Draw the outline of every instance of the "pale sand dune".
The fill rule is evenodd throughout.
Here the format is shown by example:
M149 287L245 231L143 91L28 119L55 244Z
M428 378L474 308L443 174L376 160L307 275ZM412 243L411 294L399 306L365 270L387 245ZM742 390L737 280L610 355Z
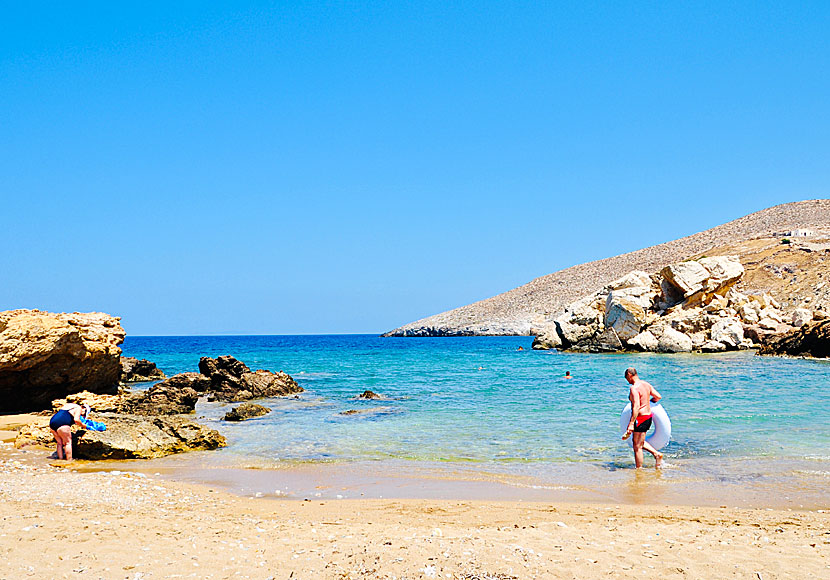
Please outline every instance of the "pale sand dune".
M38 464L23 464L8 456L0 462L0 578L102 578L111 579L199 578L316 579L339 578L638 578L830 578L830 514L820 512L648 506L611 506L543 503L416 500L383 500L299 501L241 498L224 493L129 474L77 473Z

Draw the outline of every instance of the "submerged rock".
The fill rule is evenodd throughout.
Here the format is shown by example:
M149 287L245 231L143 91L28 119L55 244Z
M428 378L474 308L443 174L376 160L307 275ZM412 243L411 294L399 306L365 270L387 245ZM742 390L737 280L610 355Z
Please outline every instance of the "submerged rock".
M394 408L387 406L382 406L380 407L373 407L365 409L351 409L338 413L338 415L345 416L363 416L370 417L388 415L398 412Z
M226 445L226 439L217 431L196 423L183 416L149 417L107 413L95 415L95 420L104 422L108 428L104 432L88 431L75 427L73 433L73 456L78 459L96 460L107 459L131 459L154 458L187 451L215 449ZM48 425L49 417L44 417L20 430L14 447L23 447L27 445L54 446L54 441Z
M144 382L158 380L163 380L167 377L154 363L145 359L138 359L134 357L122 357L120 358L121 368L121 382L125 383L140 382Z
M272 411L268 408L254 403L243 403L227 412L223 418L226 421L241 421L266 415Z
M116 393L121 370L119 346L126 336L118 318L102 313L52 313L36 310L12 310L0 313L0 413L38 411L50 407L51 401L82 390L98 393Z

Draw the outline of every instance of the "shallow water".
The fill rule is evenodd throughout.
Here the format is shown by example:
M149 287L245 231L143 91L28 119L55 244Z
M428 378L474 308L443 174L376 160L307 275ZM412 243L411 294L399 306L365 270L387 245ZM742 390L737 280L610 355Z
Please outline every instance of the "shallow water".
M264 470L292 467L296 474L317 464L344 464L377 474L450 472L460 468L463 479L482 472L517 489L574 488L626 485L628 476L617 473L632 466L630 447L619 439L619 414L626 402L628 386L621 374L630 365L659 390L672 421L673 437L666 450L665 482L702 482L738 490L790 487L799 499L821 497L830 477L830 367L827 362L758 357L749 352L713 355L598 355L532 351L528 337L386 338L365 335L336 336L177 337L129 337L124 344L124 354L152 360L168 374L196 370L200 356L233 355L253 368L287 371L306 389L298 398L269 399L262 402L274 410L265 417L234 424L220 421L229 404L202 403L196 413L228 438L229 446L219 451L171 460L168 464L204 468L231 467ZM385 396L385 400L358 400L354 397L368 389ZM348 409L365 412L343 416ZM568 370L574 379L562 378Z

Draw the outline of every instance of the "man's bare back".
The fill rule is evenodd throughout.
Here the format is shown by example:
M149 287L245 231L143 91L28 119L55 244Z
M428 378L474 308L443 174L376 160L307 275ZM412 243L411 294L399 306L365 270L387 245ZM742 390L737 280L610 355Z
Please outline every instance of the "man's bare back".
M663 455L659 452L646 441L646 433L650 427L652 422L651 402L658 402L662 397L658 391L649 383L639 378L637 372L634 368L630 368L625 371L625 378L630 383L629 399L631 403L631 418L625 433L622 438L624 440L633 435L632 439L636 468L642 467L644 449L654 456L656 462L655 467L661 467Z
M640 379L635 374L634 381L630 388L629 399L632 404L632 414L636 416L651 415L651 408L650 403L653 399L656 403L661 397L651 384L644 380Z

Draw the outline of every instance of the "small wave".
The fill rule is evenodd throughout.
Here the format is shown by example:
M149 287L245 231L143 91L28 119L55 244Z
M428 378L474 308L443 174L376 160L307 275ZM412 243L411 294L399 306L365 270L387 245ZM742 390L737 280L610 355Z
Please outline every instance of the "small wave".
M826 477L824 478L830 477L830 471L816 470L794 470L793 473L801 475L810 475L815 476Z

